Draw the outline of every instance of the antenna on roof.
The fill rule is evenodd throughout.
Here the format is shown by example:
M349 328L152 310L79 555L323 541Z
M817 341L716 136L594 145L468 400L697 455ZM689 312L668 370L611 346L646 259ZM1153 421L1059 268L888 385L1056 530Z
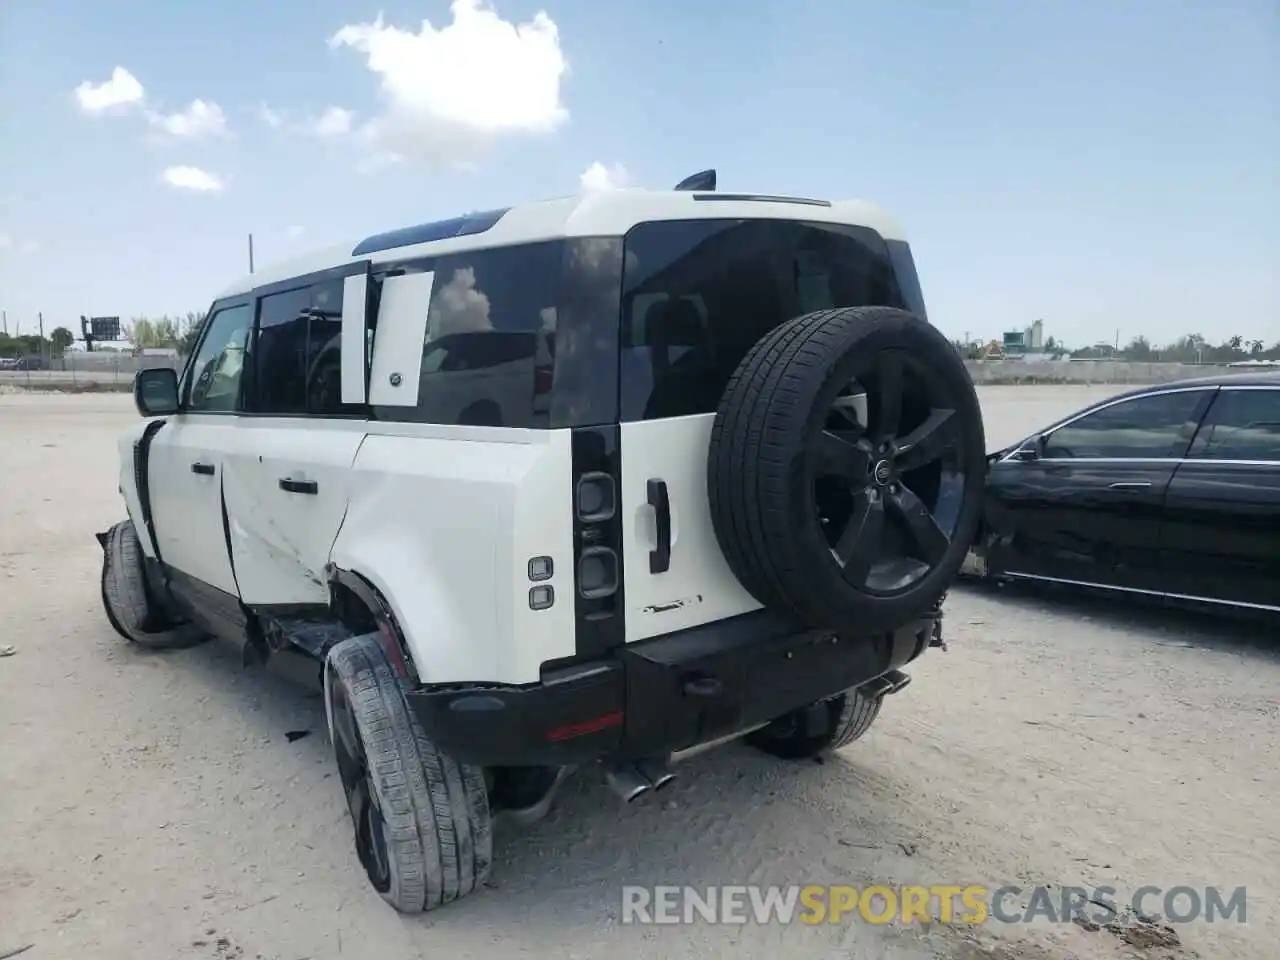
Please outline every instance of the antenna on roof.
M675 191L715 191L717 179L716 170L712 168L698 172L680 181L675 187Z

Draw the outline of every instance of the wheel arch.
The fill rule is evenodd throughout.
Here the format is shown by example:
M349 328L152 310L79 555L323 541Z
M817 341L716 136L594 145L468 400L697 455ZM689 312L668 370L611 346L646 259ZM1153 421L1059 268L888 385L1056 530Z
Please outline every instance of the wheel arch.
M357 571L333 566L329 577L330 595L330 608L335 617L358 632L378 632L382 646L397 678L419 681L420 675L392 604L370 578Z

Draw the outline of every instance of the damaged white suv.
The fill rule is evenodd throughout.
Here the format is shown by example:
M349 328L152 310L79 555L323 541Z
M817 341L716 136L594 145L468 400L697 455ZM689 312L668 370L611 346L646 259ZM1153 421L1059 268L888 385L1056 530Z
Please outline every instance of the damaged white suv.
M130 518L102 534L104 607L117 631L142 646L175 646L215 637L241 644L246 662L302 666L323 688L331 738L354 827L356 849L374 887L400 911L428 910L471 892L491 871L491 817L501 812L526 821L545 813L566 772L594 763L628 802L667 782L680 758L737 736L780 758L812 757L855 741L908 678L900 668L941 642L940 608L976 527L986 464L983 427L973 385L953 345L927 321L910 249L892 219L870 204L718 193L710 172L667 192L629 190L522 205L388 232L296 264L247 276L215 299L186 369L139 372L134 396L145 421L121 440L121 488Z

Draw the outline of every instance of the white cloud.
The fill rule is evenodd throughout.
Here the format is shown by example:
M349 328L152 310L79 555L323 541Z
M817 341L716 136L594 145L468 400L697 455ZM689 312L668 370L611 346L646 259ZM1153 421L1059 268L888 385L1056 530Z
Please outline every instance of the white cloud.
M493 141L505 136L549 133L567 122L568 112L561 100L561 82L568 69L555 23L542 10L520 25L504 20L482 0L452 0L452 23L438 29L425 19L417 33L386 25L380 15L374 22L345 25L328 40L331 47L358 50L379 82L384 112L361 129L362 136L381 153L432 164L465 162L483 154Z
M184 139L197 139L212 136L221 136L227 133L227 123L225 114L221 107L215 102L196 99L185 110L166 115L155 113L148 115L152 124L171 136Z
M310 126L311 132L322 137L336 137L345 135L351 132L354 115L350 110L335 106L329 106L322 113Z
M173 166L164 170L161 175L161 180L168 185L178 189L188 190L198 192L219 192L225 189L226 183L224 179L199 168L190 166Z
M115 66L109 79L98 84L85 81L75 88L74 95L81 110L89 114L99 114L116 109L129 108L141 103L144 97L144 87L126 68Z
M630 183L629 174L621 164L614 164L611 168L598 161L594 161L580 176L580 185L582 190L588 192L594 192L618 189L625 187Z
M285 114L270 107L266 103L259 104L258 114L259 118L268 126L277 129L283 126L286 122L286 118Z
M286 233L287 237L292 240L300 238L305 232L305 228L298 225L288 226Z
M34 253L39 251L41 247L39 241L29 239L23 241L20 246L20 248L23 253Z
M10 249L14 244L13 238L6 234L0 234L0 249Z

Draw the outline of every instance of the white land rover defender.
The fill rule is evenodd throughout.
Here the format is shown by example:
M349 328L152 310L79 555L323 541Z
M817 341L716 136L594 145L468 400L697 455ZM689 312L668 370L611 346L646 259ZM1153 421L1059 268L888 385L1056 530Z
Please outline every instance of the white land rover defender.
M611 786L628 802L669 781L674 761L735 736L781 758L811 757L847 745L868 730L884 698L908 683L900 668L941 642L940 608L977 525L987 451L974 387L956 350L927 320L911 252L896 224L872 204L719 193L710 170L669 191L626 190L516 206L379 234L309 260L245 277L214 300L186 369L139 372L134 397L145 422L122 439L120 486L130 518L97 536L104 547L103 602L115 630L140 646L182 646L213 636L241 644L246 663L305 665L324 691L329 729L362 863L379 894L402 912L429 910L471 892L491 871L491 817L502 812L526 822L545 813L567 771L599 761Z

